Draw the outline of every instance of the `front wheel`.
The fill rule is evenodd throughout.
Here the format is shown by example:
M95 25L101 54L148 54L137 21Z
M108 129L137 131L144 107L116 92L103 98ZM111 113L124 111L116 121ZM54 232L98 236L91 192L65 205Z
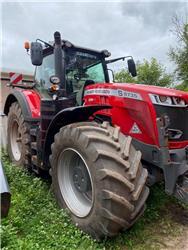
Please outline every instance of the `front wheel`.
M120 230L127 229L133 225L136 220L140 217L144 210L146 201L148 194L148 189L145 185L147 176L147 170L142 168L141 161L141 153L135 150L131 143L131 138L123 136L118 127L114 128L109 125L106 121L101 125L94 122L85 122L72 124L62 128L58 134L56 134L54 143L52 145L52 154L50 158L52 169L52 183L55 196L61 208L65 208L70 212L73 222L77 225L84 231L90 234L95 238L100 239L106 236L116 236Z

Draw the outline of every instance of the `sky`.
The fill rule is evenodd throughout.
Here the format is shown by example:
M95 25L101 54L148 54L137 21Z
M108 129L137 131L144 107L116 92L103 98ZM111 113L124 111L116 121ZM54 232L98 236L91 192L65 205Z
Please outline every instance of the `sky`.
M148 1L144 1L122 1L90 2L86 1L80 2L30 2L0 2L0 8L1 12L0 19L1 31L0 29L1 43L1 67L20 72L33 72L34 68L31 64L30 58L26 53L23 46L25 41L34 41L38 38L47 41L53 40L53 32L60 31L63 39L69 40L74 44L100 50L107 49L111 52L112 58L121 56L132 55L136 61L145 59L150 60L153 56L166 67L168 72L172 72L175 66L170 62L167 54L170 46L175 47L177 43L176 37L171 33L172 25L172 17L176 14L183 17L188 10L188 2L178 1L170 1L164 2Z

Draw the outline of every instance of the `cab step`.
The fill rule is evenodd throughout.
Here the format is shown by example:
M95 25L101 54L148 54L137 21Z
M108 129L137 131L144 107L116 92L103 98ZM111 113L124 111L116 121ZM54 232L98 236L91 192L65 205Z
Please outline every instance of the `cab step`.
M32 169L36 174L39 174L39 165L40 165L37 155L32 155L31 159Z
M32 158L32 164L36 166L38 166L38 160L37 155L32 155L31 160Z

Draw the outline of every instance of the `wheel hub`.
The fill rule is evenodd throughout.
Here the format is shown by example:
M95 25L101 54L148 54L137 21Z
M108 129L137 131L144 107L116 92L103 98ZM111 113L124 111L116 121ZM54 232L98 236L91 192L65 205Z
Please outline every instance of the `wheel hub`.
M79 192L88 192L91 188L90 182L89 180L89 176L87 171L84 167L78 166L79 167L75 167L73 171L73 181L75 186Z

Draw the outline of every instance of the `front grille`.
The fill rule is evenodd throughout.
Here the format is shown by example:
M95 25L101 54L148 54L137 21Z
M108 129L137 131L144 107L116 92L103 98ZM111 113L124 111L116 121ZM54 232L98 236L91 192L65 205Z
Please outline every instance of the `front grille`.
M178 139L175 139L175 141L183 141L188 140L188 108L186 107L175 107L158 105L154 105L156 111L157 117L160 117L166 115L169 117L170 121L169 129L173 129L182 131L183 132L182 136ZM174 139L173 140L174 142Z

